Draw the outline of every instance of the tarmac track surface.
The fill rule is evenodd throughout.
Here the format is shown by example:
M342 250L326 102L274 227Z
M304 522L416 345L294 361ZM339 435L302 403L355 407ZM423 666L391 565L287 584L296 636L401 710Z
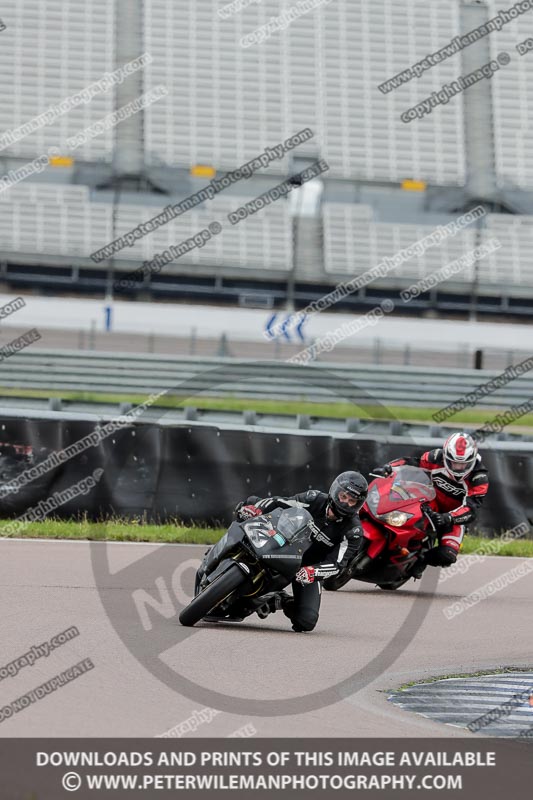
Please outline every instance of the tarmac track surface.
M520 564L522 559L491 557L479 564L465 555L469 570L440 582L433 595L431 575L396 592L384 592L368 584L351 582L343 591L324 594L318 627L312 633L295 635L281 612L262 622L254 615L241 624L201 624L185 639L166 648L160 659L198 685L241 698L282 699L326 689L366 667L366 686L336 702L306 713L269 716L221 711L209 722L196 722L197 729L182 735L227 737L244 726L261 736L390 737L470 736L474 735L402 710L387 701L387 691L411 681L505 666L531 667L531 609L533 577L530 572L454 618L446 619L443 609ZM183 545L155 545L32 540L1 540L0 580L2 653L0 667L75 624L81 634L13 676L0 678L0 709L82 659L91 658L96 668L0 722L0 736L157 736L186 721L206 705L167 687L136 659L114 629L114 624L138 627L131 595L140 586L131 577L146 565L145 591L157 596L153 578L156 559L189 565L181 574L180 592L192 592L193 565L206 547ZM413 638L407 633L400 641L396 660L384 669L367 667L399 631L416 598L426 615ZM90 548L106 548L111 574L94 578ZM178 630L179 622L155 616L155 625L166 626L167 633ZM149 637L136 641L136 646L151 648ZM105 596L108 615L100 598Z

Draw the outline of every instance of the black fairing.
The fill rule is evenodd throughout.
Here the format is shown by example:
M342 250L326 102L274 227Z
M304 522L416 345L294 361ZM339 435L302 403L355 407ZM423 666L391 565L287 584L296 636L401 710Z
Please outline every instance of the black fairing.
M313 519L310 513L301 507L285 509L276 509L270 513L255 517L242 523L233 522L226 533L206 554L196 576L195 595L200 594L211 581L216 583L217 577L237 565L247 578L225 600L221 601L212 613L218 619L242 619L257 609L261 596L268 592L281 590L288 586L302 565L302 558L312 542Z
M253 518L242 523L233 522L226 533L208 552L205 557L199 572L208 575L214 572L222 561L236 556L238 561L242 561L252 566L266 569L276 584L281 583L285 586L291 581L301 565L303 555L311 543L311 528L304 527L292 532L287 522L288 517L292 520L300 516L312 523L312 517L308 512L294 509L276 509L270 513ZM285 535L279 534L278 525L285 531Z
M220 562L223 559L240 548L245 537L245 534L240 524L236 522L233 522L224 536L210 549L205 558L203 566L206 573L212 572Z

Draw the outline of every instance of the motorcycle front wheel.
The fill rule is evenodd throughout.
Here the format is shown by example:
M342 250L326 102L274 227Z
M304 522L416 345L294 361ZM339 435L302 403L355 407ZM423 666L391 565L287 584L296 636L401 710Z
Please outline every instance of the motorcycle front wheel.
M184 626L193 626L226 599L236 589L248 579L237 565L233 565L225 572L218 577L196 596L187 607L182 610L179 616L180 623Z

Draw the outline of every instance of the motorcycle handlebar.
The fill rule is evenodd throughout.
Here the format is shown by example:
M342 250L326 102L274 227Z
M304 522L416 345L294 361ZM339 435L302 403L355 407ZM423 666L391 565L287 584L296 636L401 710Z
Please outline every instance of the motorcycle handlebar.
M431 517L429 513L430 509L429 505L425 504L422 504L421 506L422 512L423 510L424 515L429 522L434 532L436 533L436 528Z

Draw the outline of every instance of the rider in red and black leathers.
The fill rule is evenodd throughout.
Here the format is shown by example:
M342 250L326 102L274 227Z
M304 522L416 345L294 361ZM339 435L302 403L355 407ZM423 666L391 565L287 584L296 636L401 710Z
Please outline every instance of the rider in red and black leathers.
M438 448L425 452L418 456L394 459L382 468L377 468L378 473L387 474L390 468L405 465L415 466L429 471L436 493L436 504L438 512L431 515L439 537L439 546L429 551L425 557L425 563L434 566L449 566L455 562L465 531L465 527L475 520L477 510L481 505L487 493L489 485L487 470L483 463L480 455L476 452L469 474L459 477L453 476L446 467L443 449Z
M303 507L311 514L317 528L312 534L312 545L305 551L301 567L292 584L293 596L291 597L284 592L277 592L263 597L257 612L261 618L281 609L291 621L295 632L312 631L318 620L321 594L320 583L326 578L336 575L353 557L361 546L363 531L357 514L366 499L368 487L366 480L360 473L349 471L338 476L333 483L328 494L317 490L308 490L289 497L276 496L262 499L254 495L236 507L236 516L239 521L270 512L277 508Z

